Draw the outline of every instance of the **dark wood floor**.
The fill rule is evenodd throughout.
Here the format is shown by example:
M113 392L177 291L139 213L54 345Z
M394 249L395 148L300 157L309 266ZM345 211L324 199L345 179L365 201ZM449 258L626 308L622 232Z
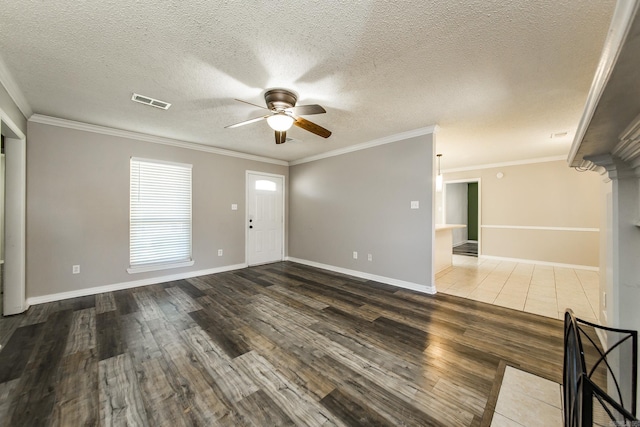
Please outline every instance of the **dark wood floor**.
M153 426L221 425L230 426L322 425L479 426L488 423L505 363L560 383L562 366L562 322L552 319L446 295L430 296L287 262L35 306L27 314L0 319L0 424L12 426L148 425Z
M468 242L463 244L453 247L452 252L453 254L477 257L478 255L478 242L472 243Z

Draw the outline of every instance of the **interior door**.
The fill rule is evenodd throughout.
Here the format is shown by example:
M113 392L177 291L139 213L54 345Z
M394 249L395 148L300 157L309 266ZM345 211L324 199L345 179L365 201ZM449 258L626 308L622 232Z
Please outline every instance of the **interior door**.
M275 262L283 260L284 252L283 248L284 224L284 176L265 174L253 172L247 172L247 216L246 220L247 234L247 265L254 265Z

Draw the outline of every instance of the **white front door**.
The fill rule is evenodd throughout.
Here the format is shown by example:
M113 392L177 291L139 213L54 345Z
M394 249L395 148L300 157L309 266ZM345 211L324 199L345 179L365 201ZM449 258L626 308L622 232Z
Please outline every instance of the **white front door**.
M279 175L263 174L256 172L247 172L247 216L246 220L247 234L247 265L256 265L283 260L284 212L284 177Z

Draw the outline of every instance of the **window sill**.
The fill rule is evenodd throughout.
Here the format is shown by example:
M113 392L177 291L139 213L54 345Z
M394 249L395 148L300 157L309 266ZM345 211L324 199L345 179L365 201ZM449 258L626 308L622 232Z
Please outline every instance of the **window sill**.
M142 273L145 272L161 270L177 268L190 266L194 265L194 260L189 260L191 261L187 261L175 263L155 264L151 264L142 266L132 267L127 268L127 272L130 274Z

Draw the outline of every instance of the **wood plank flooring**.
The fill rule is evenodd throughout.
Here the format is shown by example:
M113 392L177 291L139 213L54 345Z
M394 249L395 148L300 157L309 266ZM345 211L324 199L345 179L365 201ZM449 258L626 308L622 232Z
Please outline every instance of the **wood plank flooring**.
M463 244L452 247L452 253L458 255L470 256L474 257L478 257L478 242L468 242Z
M26 314L0 319L0 426L59 426L104 425L159 426L479 426L489 423L505 365L509 365L560 383L562 368L562 321L442 294L431 296L288 262L284 262L235 271L34 306Z

